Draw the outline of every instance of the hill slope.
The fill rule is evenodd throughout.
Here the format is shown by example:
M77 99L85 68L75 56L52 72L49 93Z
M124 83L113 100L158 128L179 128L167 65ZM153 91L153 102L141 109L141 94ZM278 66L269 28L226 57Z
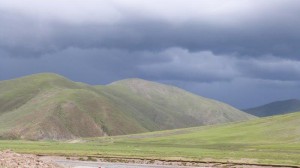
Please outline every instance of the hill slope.
M294 112L300 111L300 100L294 99L289 99L291 100L286 100L273 102L268 104L253 108L242 110L253 115L261 117L268 116L276 115L280 114L284 114Z
M92 142L110 143L111 145L100 150L107 151L114 149L124 149L124 152L111 152L112 154L137 156L166 158L178 158L190 160L218 160L224 162L231 162L275 164L300 165L300 136L300 112L287 114L241 122L218 125L197 127L182 129L162 131L140 134L113 137L109 139L104 137L89 139Z
M158 130L222 123L233 121L237 121L255 118L223 103L200 97L171 86L164 85L137 79L133 79L116 82L110 85L104 86L91 86L84 84L71 81L61 76L54 74L38 74L13 80L0 82L0 137L5 138L38 139L70 139L78 137L90 137L112 135L120 135Z
M223 124L219 125L205 126L171 130L140 134L130 135L126 136L122 136L121 139L126 141L138 139L153 143L157 142L158 143L173 144L171 143L185 144L188 140L190 144L200 144L203 142L212 143L243 144L267 144L278 143L276 144L284 143L289 144L294 144L298 143L300 146L300 125L299 127L300 119L300 112L296 112L294 113L274 116L270 117L260 118L254 120L232 123Z
M144 121L143 123L145 128L152 130L156 130L180 128L193 126L217 124L222 123L235 121L239 121L252 118L253 117L236 109L226 104L210 99L198 96L175 87L139 79L128 79L115 82L107 86L105 92L117 97L126 98L126 103L131 105L136 111L135 116Z

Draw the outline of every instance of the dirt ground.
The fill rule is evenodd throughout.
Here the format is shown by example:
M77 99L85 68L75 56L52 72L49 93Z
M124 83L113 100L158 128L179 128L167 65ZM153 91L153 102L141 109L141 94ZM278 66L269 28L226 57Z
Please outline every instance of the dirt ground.
M271 166L251 165L243 164L217 163L197 163L169 161L150 160L136 159L123 159L109 158L111 159L105 158L92 158L96 160L91 162L86 158L71 157L47 156L39 156L27 154L19 154L14 152L10 150L6 150L4 151L0 151L0 168L78 168L83 166L86 168L100 167L94 165L105 165L105 168L143 168L143 167L147 168L152 167L150 168L157 167L162 168L169 167L176 168L187 167L185 168L194 167L199 167L205 168L209 167L214 168L214 167L225 168L275 168L289 168L282 166ZM79 161L84 160L86 161Z
M40 159L39 157L35 155L23 154L19 154L14 152L10 150L6 150L4 151L0 151L0 168L61 168L60 166L52 162L48 162Z

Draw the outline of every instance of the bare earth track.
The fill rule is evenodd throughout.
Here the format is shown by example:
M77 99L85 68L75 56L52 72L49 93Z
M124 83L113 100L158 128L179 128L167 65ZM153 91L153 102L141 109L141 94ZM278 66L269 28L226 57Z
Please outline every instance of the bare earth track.
M241 164L219 163L197 163L179 162L161 161L157 160L149 162L149 160L121 160L128 163L122 163L111 160L111 162L99 158L94 161L79 161L77 157L71 158L62 157L54 156L39 156L27 154L19 154L14 152L10 150L6 150L1 152L0 153L0 168L100 168L98 167L105 168L189 168L210 167L243 168L274 168L278 167L283 168L289 168L286 166L271 166L255 165Z
M76 168L100 168L98 167L105 168L277 168L273 166L264 166L252 165L248 165L222 164L213 164L209 163L205 164L202 164L202 166L181 166L174 164L176 165L164 165L148 164L128 163L118 163L98 162L82 161L62 160L56 160L55 162L60 165L65 167ZM283 167L279 166L282 168L291 168L289 167Z

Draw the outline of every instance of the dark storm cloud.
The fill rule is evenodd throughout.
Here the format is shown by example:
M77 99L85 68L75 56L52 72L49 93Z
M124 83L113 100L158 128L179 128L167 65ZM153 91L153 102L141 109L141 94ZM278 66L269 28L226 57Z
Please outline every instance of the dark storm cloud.
M183 81L207 83L232 81L236 79L245 77L254 79L288 81L300 81L300 61L281 59L274 57L269 57L257 59L242 58L232 55L216 55L209 51L193 52L186 49L178 48L171 48L161 51L134 51L115 49L90 49L68 48L67 49L52 53L46 54L38 58L33 57L29 58L11 57L6 53L2 52L0 67L5 70L0 72L0 76L5 77L5 75L11 76L15 76L21 72L22 75L49 71L65 75L77 81L85 81L92 84L107 83L120 79L126 78L137 77L158 81Z
M210 15L188 19L176 22L176 18L160 18L150 13L131 10L124 10L123 7L114 7L122 13L122 19L112 22L97 22L105 16L97 18L89 22L78 23L76 22L60 20L60 18L50 18L39 17L31 14L4 10L0 11L1 33L0 45L2 49L9 51L12 55L25 56L40 56L46 53L73 47L82 49L89 48L113 48L136 51L146 50L157 51L172 47L179 47L188 49L192 51L200 51L204 50L211 51L218 54L233 53L243 56L259 56L268 54L280 57L286 57L298 59L300 54L300 20L296 18L300 15L300 2L290 1L284 3L278 3L283 6L280 9L274 2L274 6L266 5L254 11L250 11L242 12L241 18L234 15L221 15L210 20L204 19L212 16Z
M208 51L196 52L189 52L188 50L180 48L171 48L164 51L152 55L157 55L160 57L165 57L170 58L170 61L160 62L139 66L139 70L148 78L155 80L166 80L185 81L204 82L223 81L227 81L239 76L240 75L238 71L235 67L236 59L232 57L217 56L212 53Z
M41 1L33 0L24 0L22 4L17 0L0 1L0 80L41 72L53 72L58 73L77 81L87 82L93 84L106 84L123 78L136 77L163 82L175 85L208 97L214 98L240 106L249 106L252 99L255 99L254 103L281 98L291 98L298 96L294 93L299 93L300 71L300 0L266 0L262 1L248 0L184 0L164 0L163 4L158 0L113 0L109 1L95 0L84 1L80 0ZM241 103L245 95L249 95L248 99Z
M125 50L111 49L90 49L68 48L67 49L47 54L37 58L33 57L28 58L20 57L12 57L0 50L1 57L0 68L0 78L4 79L12 77L16 77L41 72L52 72L64 75L76 81L83 81L92 84L106 84L119 79L138 77L143 77L139 69L139 66L149 65L157 63L169 62L172 59L168 57L161 57L158 55L146 51L134 52L130 52Z
M285 27L281 28L274 24L275 28L266 25L262 28L252 28L242 26L228 29L202 23L187 23L183 25L175 26L171 24L163 23L156 21L142 21L132 22L114 25L71 25L59 23L31 23L29 19L27 23L20 24L18 23L8 23L3 26L9 28L1 42L2 49L6 49L14 55L41 55L48 52L52 52L70 47L83 48L115 48L135 51L146 50L156 51L172 47L179 47L188 49L192 51L210 50L215 53L221 54L228 53L235 53L242 56L259 56L269 54L297 59L300 53L300 33ZM300 31L300 26L296 25L292 28ZM0 19L2 23L6 22ZM17 27L12 30L11 27ZM15 41L7 41L12 39ZM28 25L31 25L27 30Z
M167 57L171 58L170 61L152 63L148 65L140 66L140 71L144 72L144 75L155 80L171 80L182 81L205 82L210 83L220 81L231 81L238 78L248 78L265 80L284 81L300 81L300 61L270 56L265 56L258 58L239 57L235 55L218 55L209 51L193 52L180 48L171 48L156 54L160 57Z
M252 78L265 79L283 81L300 81L300 61L291 60L287 59L283 59L274 57L268 57L260 59L243 60L237 65L240 72L244 73L243 77L244 76L246 76Z
M56 42L51 38L56 35L52 33L56 30L52 30L53 26L46 22L41 20L32 18L27 15L21 14L15 11L0 10L0 20L1 24L0 29L0 46L1 50L5 50L7 52L13 57L31 57L41 55L50 51L54 51L56 49L56 45L50 45Z

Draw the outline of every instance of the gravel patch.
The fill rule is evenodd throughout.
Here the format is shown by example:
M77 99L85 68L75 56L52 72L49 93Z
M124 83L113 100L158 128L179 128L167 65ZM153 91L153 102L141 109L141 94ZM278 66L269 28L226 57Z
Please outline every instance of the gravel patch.
M23 154L19 154L14 152L10 150L6 150L4 151L0 151L0 168L61 168L61 166L57 165L58 164L51 162L47 162L42 160L41 161L39 157L35 155Z

